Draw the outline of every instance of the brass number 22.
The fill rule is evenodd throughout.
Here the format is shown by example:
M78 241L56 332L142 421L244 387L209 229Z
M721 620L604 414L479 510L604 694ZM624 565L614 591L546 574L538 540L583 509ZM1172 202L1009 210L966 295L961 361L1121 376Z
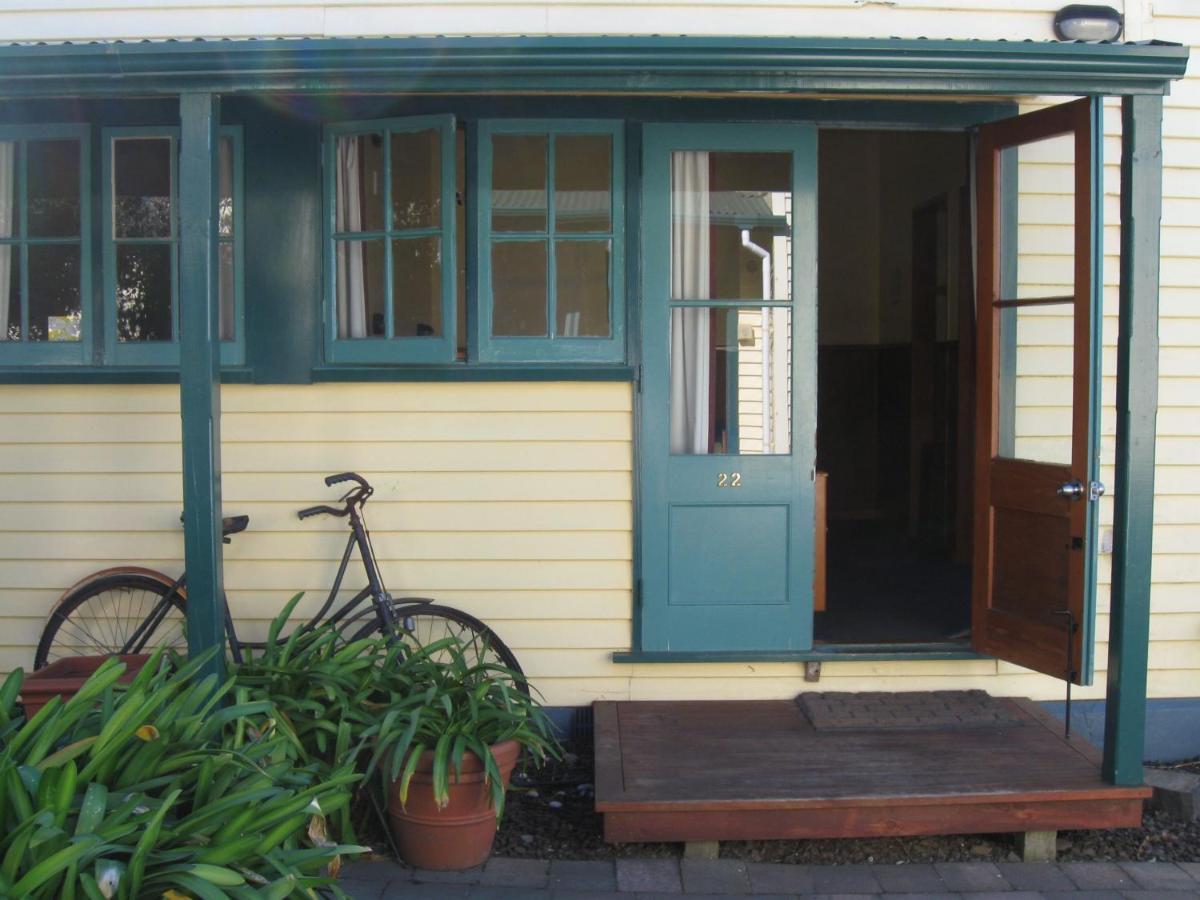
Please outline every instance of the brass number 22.
M741 487L742 477L741 473L735 472L731 473L718 473L717 486L721 488L729 487L736 488Z

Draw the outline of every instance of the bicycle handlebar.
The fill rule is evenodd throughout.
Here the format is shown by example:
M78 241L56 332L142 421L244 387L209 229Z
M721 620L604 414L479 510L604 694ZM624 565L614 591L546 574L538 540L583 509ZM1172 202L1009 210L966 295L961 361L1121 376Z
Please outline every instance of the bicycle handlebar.
M297 514L298 518L302 520L320 514L326 514L341 517L346 516L349 512L348 508L339 509L325 505L319 505L300 510Z
M348 515L353 504L357 502L363 502L373 493L373 489L363 477L353 472L345 472L328 476L324 480L327 486L331 486L348 481L353 481L359 486L343 498L346 502L341 509L326 505L320 505L306 508L297 512L298 518L302 520L316 515L325 514L340 517L344 517Z
M371 487L366 480L359 475L353 472L344 472L328 476L324 480L326 485L330 486L347 481L353 481L365 488Z

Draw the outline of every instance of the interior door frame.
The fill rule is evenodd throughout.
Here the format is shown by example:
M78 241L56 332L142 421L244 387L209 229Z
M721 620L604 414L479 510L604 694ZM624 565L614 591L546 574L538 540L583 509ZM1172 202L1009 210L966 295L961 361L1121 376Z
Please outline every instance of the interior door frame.
M661 328L664 309L653 308L651 260L659 258L669 227L669 177L662 178L663 160L652 161L651 154L669 153L671 149L697 149L715 152L768 152L786 150L793 152L792 333L792 430L790 458L799 495L795 499L799 518L794 527L801 547L789 576L791 606L796 613L796 633L789 652L811 652L815 529L802 523L812 523L815 504L817 336L816 283L817 247L817 125L805 122L728 123L730 122L649 122L642 126L639 219L639 319L636 331L640 345L637 466L637 610L634 617L634 646L641 652L668 652L669 624L653 593L655 574L649 567L665 565L663 549L654 536L662 531L658 523L650 520L654 510L667 505L666 470L670 457L663 415L667 409L668 386L654 364L648 329ZM650 184L667 184L667 196L647 198ZM725 457L754 466L755 456ZM751 653L755 650L735 649L733 653ZM666 209L667 224L659 220ZM780 457L767 456L760 459L774 461ZM765 652L777 652L763 643Z
M977 329L975 519L972 604L972 645L979 651L1085 685L1094 675L1094 633L1098 504L1090 495L1090 485L1098 482L1102 293L1102 108L1098 98L1085 98L994 123L983 129L976 148L977 202ZM1043 661L1048 654L1025 647L1014 654L1011 633L1006 639L1003 626L991 627L990 599L993 582L993 467L1001 469L1001 478L1028 480L1045 475L1052 465L1000 456L1003 445L1012 439L1012 422L1006 416L1006 402L1015 406L1015 329L1002 330L1001 321L1015 322L1016 309L994 307L994 300L1015 296L1017 171L1013 155L1001 152L1031 141L1058 135L1075 135L1074 323L1072 451L1070 464L1061 466L1063 481L1078 480L1086 493L1079 502L1045 500L1046 512L1066 502L1074 544L1069 559L1067 609L1078 595L1072 652L1060 671ZM1023 640L1050 646L1053 630L1026 624ZM1087 302L1087 315L1079 315L1078 304Z

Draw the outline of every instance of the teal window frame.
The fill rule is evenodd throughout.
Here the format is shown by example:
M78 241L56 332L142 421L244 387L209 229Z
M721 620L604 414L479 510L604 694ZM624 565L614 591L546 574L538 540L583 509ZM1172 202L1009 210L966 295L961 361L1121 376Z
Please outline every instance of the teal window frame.
M91 362L96 311L92 299L92 235L91 132L89 126L81 124L43 124L0 127L0 141L21 144L19 164L14 181L17 203L20 209L18 234L1 240L0 244L14 247L20 262L20 311L22 323L22 338L18 341L0 341L0 366L83 365ZM25 147L30 141L78 138L80 145L80 233L78 238L40 238L28 236L27 183L28 156ZM28 250L30 246L73 244L80 244L80 339L76 341L28 341Z
M477 151L474 259L477 283L475 326L471 338L470 357L484 363L619 363L625 360L625 206L625 119L492 119L479 122ZM610 229L605 232L555 232L555 149L557 136L603 134L612 138ZM492 233L492 194L493 136L514 134L547 136L547 221L545 231ZM496 336L492 335L493 307L491 256L494 242L544 241L547 247L547 334L542 336ZM609 239L610 243L609 298L609 337L565 337L557 334L555 246L560 241Z
M447 114L349 121L326 125L323 137L323 190L325 206L323 218L325 359L333 364L422 364L455 362L457 339L457 276L456 117ZM441 241L442 275L442 326L440 335L369 338L342 338L338 336L336 243L343 235L336 231L336 146L339 137L376 133L384 135L383 203L386 220L384 230L347 233L357 239L382 239L385 243L385 328L390 333L394 327L391 241L397 238L439 237ZM391 149L388 134L438 130L441 155L441 225L425 229L393 228L391 220Z
M179 214L179 150L180 128L173 126L122 126L101 128L102 160L102 263L104 322L102 354L104 365L177 367L180 363ZM114 233L113 148L115 139L171 139L171 235L166 238L116 238ZM117 278L116 249L118 244L160 245L165 243L171 246L171 286L172 338L168 341L120 342L117 333L116 283ZM242 130L240 126L222 126L219 133L221 138L231 139L233 148L233 235L229 238L218 238L219 243L232 243L234 247L234 339L220 342L221 365L226 366L241 365L245 358L244 276L245 272Z
M222 366L245 365L245 292L244 288L246 268L245 251L245 210L243 129L241 125L222 125L219 130L219 138L230 140L232 149L231 187L233 207L232 228L233 234L228 236L217 233L218 246L233 245L233 315L234 335L232 340L222 340L220 350Z

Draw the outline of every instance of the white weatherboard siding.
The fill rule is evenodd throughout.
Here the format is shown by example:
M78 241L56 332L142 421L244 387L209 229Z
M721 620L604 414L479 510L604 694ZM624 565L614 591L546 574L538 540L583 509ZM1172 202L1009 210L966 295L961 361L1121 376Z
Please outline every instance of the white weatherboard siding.
M581 705L596 699L788 697L803 688L800 665L615 665L610 653L630 647L633 427L631 388L621 384L329 384L280 387L232 385L222 389L226 510L251 514L251 529L226 549L226 579L238 620L256 631L296 589L315 601L333 573L344 527L331 520L296 521L295 509L330 497L319 478L346 468L362 470L379 489L368 510L387 582L394 594L429 594L483 616L511 644L551 705ZM28 663L47 610L62 588L93 569L125 562L143 563L174 573L181 566L178 388L168 386L0 386L0 672ZM212 0L0 0L0 33L9 41L123 38L445 34L647 33L818 35L1045 39L1058 2L896 0L893 6L870 2L710 2L404 3ZM1152 697L1196 696L1200 682L1200 64L1194 54L1188 78L1174 87L1165 112L1160 410L1149 690ZM1061 683L991 660L826 664L822 684L830 690L980 687L992 693L1059 698ZM1050 284L1070 245L1061 164L1034 160L1022 167L1021 264L1031 284ZM1106 114L1103 479L1112 485L1118 249L1119 111L1114 102ZM1031 354L1047 361L1019 384L1019 433L1053 439L1053 408L1063 384L1052 364L1059 333L1050 315L1021 332ZM1200 6L1190 0L1126 2L1127 38L1184 41L1200 55ZM1102 697L1108 633L1109 558L1101 556L1096 684L1081 695ZM1101 520L1111 524L1112 498L1104 499Z
M1051 16L1063 4L1045 0L805 0L694 0L682 3L659 0L559 0L555 2L485 2L469 0L231 0L0 0L0 32L6 40L166 39L180 37L325 37L446 35L640 34L878 36L1001 39L1052 39ZM1130 2L1129 10L1141 9L1141 2Z

